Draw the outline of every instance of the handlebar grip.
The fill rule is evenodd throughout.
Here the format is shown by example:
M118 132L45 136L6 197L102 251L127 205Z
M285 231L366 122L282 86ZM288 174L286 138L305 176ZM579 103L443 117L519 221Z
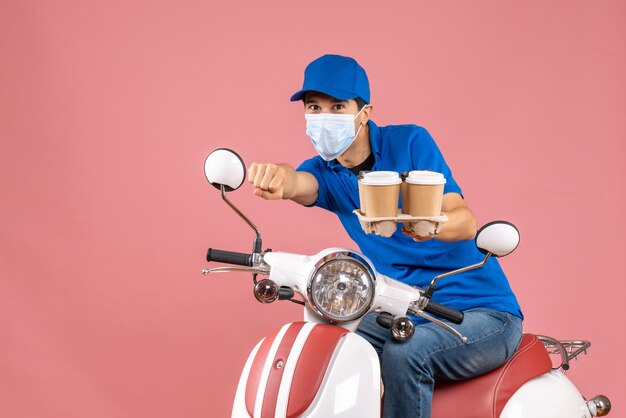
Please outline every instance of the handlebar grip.
M241 253L237 252L227 251L209 248L207 252L207 261L213 261L231 264L246 266L252 266L252 254Z
M438 303L431 300L428 305L423 311L428 312L447 320L456 324L461 324L464 318L464 314L463 312L446 306Z

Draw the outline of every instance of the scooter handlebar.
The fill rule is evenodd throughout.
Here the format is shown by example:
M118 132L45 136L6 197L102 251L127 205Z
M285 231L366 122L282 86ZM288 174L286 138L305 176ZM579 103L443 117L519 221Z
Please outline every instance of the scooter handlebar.
M464 314L463 312L446 306L430 300L427 307L423 309L426 312L431 313L456 324L461 324L464 318Z
M246 266L252 266L252 254L241 253L237 252L228 251L209 248L207 252L207 261L213 261L231 264Z

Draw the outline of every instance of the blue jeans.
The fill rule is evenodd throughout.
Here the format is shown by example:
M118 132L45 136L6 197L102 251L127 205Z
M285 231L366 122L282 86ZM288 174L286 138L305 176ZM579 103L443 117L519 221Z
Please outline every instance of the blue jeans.
M431 414L432 393L436 381L461 380L477 376L497 368L509 359L518 347L522 336L522 319L509 313L483 308L466 310L462 325L451 325L468 338L468 344L463 344L460 339L434 323L429 323L417 325L413 337L406 342L397 342L390 338L390 331L378 325L375 319L378 314L370 314L363 319L356 332L372 344L378 353L382 363L382 376L385 388L384 417L409 418L415 417L429 418Z

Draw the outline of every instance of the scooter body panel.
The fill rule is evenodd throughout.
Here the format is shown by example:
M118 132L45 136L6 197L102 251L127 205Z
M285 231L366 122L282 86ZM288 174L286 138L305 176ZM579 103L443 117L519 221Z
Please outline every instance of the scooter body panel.
M378 357L371 344L361 337L353 333L347 333L335 351L321 387L313 403L303 416L309 418L321 418L326 417L347 418L358 417L369 418L379 418L381 409L380 402L380 391L381 387L380 368Z
M519 388L508 401L499 418L592 418L584 399L573 383L560 371L554 370L532 379Z
M253 416L247 412L245 399L246 391L246 384L249 378L250 371L252 364L263 341L262 339L254 348L250 354L247 360L241 375L239 381L234 401L231 417L234 418L248 418Z
M232 418L314 417L380 417L380 367L377 354L370 344L361 337L342 328L328 325L300 322L285 325L277 332L270 334L256 346L248 358L240 379L233 406Z

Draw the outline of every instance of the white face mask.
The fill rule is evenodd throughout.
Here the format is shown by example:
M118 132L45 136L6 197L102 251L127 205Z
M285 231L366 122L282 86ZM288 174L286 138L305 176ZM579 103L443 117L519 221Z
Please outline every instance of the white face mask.
M304 114L307 122L306 132L319 155L326 161L330 161L336 158L345 152L354 141L361 129L361 124L355 134L354 121L365 107L365 105L356 115L346 114L321 113L317 114Z

